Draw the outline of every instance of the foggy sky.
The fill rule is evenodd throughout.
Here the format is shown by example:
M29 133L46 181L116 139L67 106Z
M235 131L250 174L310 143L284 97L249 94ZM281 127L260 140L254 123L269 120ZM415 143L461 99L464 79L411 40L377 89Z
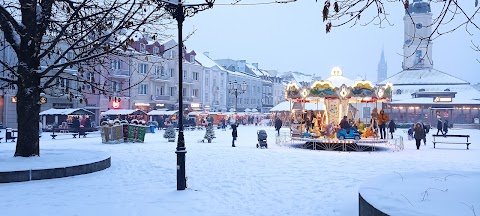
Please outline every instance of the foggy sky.
M225 58L244 59L251 63L259 63L259 67L263 69L274 69L280 71L296 71L328 77L332 68L338 66L342 68L345 76L352 78L363 76L373 81L377 80L377 67L383 46L388 64L388 77L402 70L403 22L404 10L402 5L398 3L387 3L387 11L390 15L389 20L393 26L385 25L383 29L375 25L350 27L346 26L332 29L331 33L325 34L325 24L322 20L321 14L323 1L317 3L313 0L301 0L296 3L248 6L228 6L216 5L211 9L198 13L193 17L187 18L184 24L184 35L196 31L185 44L188 49L193 49L197 52L210 52L210 56L215 59ZM480 43L478 35L469 36L463 27L455 32L444 35L433 41L433 58L434 68L474 83L480 82L480 52L473 51L471 47L471 39ZM435 17L440 9L438 5L432 5L432 12ZM265 0L243 0L244 3L265 2ZM471 11L475 10L473 2L464 9ZM371 14L364 14L362 20L366 21L371 18ZM216 3L228 3L232 0L217 0ZM203 2L200 0L193 0L189 3ZM472 30L474 34L480 32Z

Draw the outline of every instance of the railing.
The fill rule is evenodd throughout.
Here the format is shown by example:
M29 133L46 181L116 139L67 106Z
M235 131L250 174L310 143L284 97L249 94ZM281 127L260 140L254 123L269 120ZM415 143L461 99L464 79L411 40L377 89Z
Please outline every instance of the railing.
M111 75L116 76L130 76L130 74L128 70L115 69L111 69L113 70L110 72Z
M168 80L171 78L169 76L165 75L155 75L152 77L156 80Z

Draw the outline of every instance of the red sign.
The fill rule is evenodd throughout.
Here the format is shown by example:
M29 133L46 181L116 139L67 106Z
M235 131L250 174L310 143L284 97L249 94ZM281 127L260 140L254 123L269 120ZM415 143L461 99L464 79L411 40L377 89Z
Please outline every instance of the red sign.
M112 107L115 108L119 108L120 106L120 102L114 101L112 103Z

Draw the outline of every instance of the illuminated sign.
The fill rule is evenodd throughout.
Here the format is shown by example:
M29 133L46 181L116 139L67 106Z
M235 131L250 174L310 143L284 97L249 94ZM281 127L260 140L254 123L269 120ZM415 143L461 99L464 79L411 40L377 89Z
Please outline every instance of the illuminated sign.
M201 107L199 103L192 103L191 106L193 108L200 108Z
M450 97L451 98L441 97L436 97L432 100L435 102L452 102L452 98Z
M136 103L133 105L138 106L150 106L150 104L146 103Z
M120 106L120 102L114 101L112 103L112 107L115 108L119 108Z
M11 101L13 102L11 103L16 103L17 101L17 97L16 96L12 96Z
M47 98L45 97L41 97L40 100L41 103L43 104L47 103Z

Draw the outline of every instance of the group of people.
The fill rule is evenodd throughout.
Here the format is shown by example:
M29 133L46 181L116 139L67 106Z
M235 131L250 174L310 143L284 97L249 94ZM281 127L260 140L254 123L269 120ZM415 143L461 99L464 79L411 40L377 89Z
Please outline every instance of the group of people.
M442 120L439 118L437 122L437 134L438 136L440 132L442 135L446 135L448 132L448 120L444 120L442 123Z

